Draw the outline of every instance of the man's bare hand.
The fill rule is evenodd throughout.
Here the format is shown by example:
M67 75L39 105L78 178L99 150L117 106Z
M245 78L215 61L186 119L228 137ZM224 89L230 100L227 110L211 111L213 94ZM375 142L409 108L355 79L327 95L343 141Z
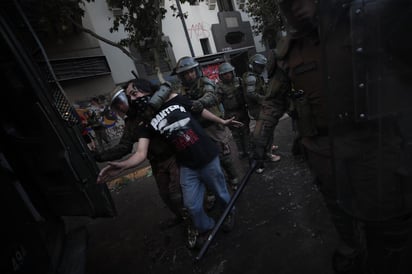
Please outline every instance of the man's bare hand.
M122 163L123 162L108 162L108 165L101 170L98 176L97 181L98 184L103 183L105 183L111 179L116 177L120 175L123 170L124 172L124 167Z
M244 124L242 122L235 120L235 117L231 117L233 118L223 120L223 125L227 126L231 126L239 128L240 127L244 126Z

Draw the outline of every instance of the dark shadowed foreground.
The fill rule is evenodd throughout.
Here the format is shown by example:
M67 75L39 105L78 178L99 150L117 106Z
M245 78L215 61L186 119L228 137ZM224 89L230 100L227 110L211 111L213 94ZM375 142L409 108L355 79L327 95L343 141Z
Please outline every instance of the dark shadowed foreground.
M330 261L332 251L337 241L335 231L329 219L320 194L313 184L311 175L304 162L290 154L293 135L290 118L281 120L275 132L275 142L279 147L278 153L282 156L281 162L269 164L262 175L254 174L237 202L237 215L235 229L229 233L219 232L206 254L199 263L194 260L198 251L188 250L184 240L184 226L180 225L164 231L160 231L159 222L173 216L161 202L153 177L145 177L125 184L113 190L112 195L118 211L118 216L112 219L74 220L73 225L86 224L90 235L89 240L87 274L178 273L223 273L227 274L238 273L260 273L295 274L308 273L329 274L333 273ZM247 160L242 160L243 172L248 168ZM218 209L214 209L210 214L218 216Z

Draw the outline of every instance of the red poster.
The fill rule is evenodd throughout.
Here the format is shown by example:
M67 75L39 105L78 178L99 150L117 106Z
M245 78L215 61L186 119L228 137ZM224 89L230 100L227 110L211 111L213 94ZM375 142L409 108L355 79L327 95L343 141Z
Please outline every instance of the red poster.
M202 68L203 75L207 77L213 81L215 83L219 81L219 72L218 68L220 64L221 63L214 63L216 64L203 65Z

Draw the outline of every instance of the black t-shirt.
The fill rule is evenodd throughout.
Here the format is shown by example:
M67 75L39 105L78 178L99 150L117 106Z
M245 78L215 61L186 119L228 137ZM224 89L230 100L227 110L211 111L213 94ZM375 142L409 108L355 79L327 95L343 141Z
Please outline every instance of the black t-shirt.
M218 154L218 149L216 145L206 133L195 118L191 115L190 111L192 104L189 99L180 95L178 95L173 98L164 104L154 118L150 121L151 129L156 133L161 135L168 143L172 145L175 150L177 162L182 165L191 168L201 168L215 158Z

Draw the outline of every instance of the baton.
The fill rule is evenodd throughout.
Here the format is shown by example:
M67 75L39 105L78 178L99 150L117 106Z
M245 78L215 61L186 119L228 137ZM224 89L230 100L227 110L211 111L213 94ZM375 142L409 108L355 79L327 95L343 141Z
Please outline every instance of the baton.
M257 166L257 161L253 160L247 173L243 177L239 187L235 192L231 198L223 213L217 222L212 231L203 245L200 251L196 257L196 261L200 261L203 256L206 252L212 241L223 223L225 219L232 209L239 196L243 190L249 180L251 175L254 171Z

